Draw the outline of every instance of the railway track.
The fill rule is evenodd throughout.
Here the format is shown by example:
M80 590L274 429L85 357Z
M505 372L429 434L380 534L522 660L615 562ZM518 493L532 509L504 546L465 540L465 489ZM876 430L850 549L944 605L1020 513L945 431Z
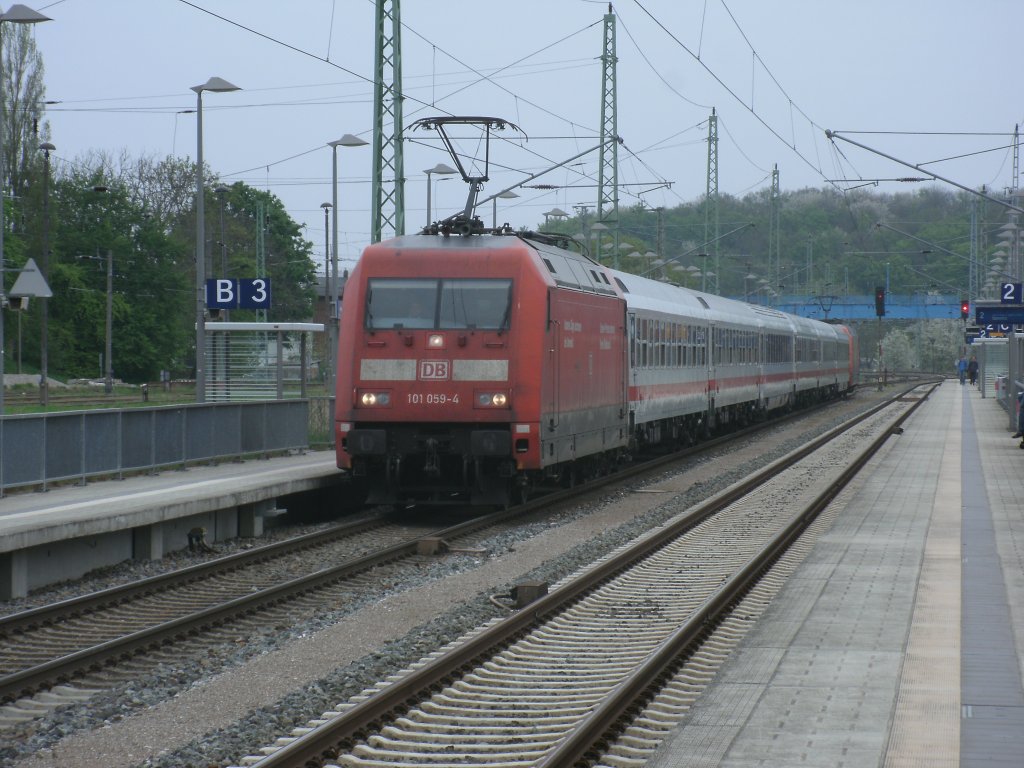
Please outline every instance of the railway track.
M389 577L380 571L382 565L401 570L403 563L428 561L439 542L470 548L491 531L580 492L574 488L513 509L476 518L442 529L397 524L392 518L372 517L127 585L0 618L0 697L12 722L43 714L47 709L87 697L93 692L199 648L262 632L267 625L289 623L291 616L322 612L324 604L337 605L363 598ZM604 479L614 483L684 456L711 450L746 433L738 433L704 443L689 451L660 458ZM0 710L0 727L6 720Z
M393 678L383 682L242 761L260 768L311 766L408 766L517 765L550 768L580 765L620 766L641 764L671 728L675 726L782 582L778 570L795 567L794 544L925 396L903 397L822 437L554 587L550 593L506 619L491 623Z
M138 674L141 667L158 665L165 656L179 656L182 642L222 642L226 636L244 636L267 624L281 623L292 613L307 615L325 603L343 603L373 589L382 577L381 566L429 556L431 543L443 541L451 545L529 511L521 507L476 518L440 529L397 522L387 516L371 517L100 592L0 618L0 701L12 703L59 685L56 694L44 699L48 706L81 698L82 694ZM361 581L369 571L375 571L369 582ZM23 702L22 709L30 713L34 707Z

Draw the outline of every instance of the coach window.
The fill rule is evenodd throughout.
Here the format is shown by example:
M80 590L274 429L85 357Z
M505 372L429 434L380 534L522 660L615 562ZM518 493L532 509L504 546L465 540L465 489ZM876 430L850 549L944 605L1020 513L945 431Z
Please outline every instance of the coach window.
M629 324L629 338L630 360L630 368L636 368L637 349L636 328L636 318L635 314L629 314L628 318Z
M648 360L648 320L645 318L641 318L640 335L641 342L639 363L641 368L646 368Z

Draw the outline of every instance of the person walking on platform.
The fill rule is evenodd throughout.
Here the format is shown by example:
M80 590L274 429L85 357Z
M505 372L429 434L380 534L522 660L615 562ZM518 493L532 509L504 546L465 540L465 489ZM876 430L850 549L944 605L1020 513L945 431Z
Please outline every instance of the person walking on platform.
M965 382L965 379L968 366L967 361L965 357L961 356L957 362L957 369L959 378L959 382L962 386Z
M969 382L973 387L976 383L979 369L979 365L976 356L972 355L968 365L967 371L969 379Z
M1020 390L1017 395L1017 406L1018 410L1017 415L1017 431L1011 438L1024 438L1024 390ZM1022 439L1019 447L1024 450L1024 439Z

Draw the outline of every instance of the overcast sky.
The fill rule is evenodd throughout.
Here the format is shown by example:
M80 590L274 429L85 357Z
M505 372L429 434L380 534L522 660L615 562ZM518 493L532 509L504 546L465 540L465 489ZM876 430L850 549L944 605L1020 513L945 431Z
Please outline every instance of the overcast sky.
M616 4L620 205L672 206L699 198L706 188L707 120L713 106L719 116L719 190L738 197L770 186L771 167L778 165L783 191L879 179L878 191L908 191L915 185L886 180L921 174L844 141L828 142L825 128L968 186L1010 187L1012 131L1024 116L1017 86L1024 15L1022 0L622 0ZM374 3L370 0L61 0L30 5L54 19L34 29L44 61L48 113L57 162L71 162L91 150L154 156L196 157L195 86L217 75L243 88L240 92L203 94L204 159L225 182L241 181L276 194L323 255L323 202L331 200L331 151L325 144L347 132L372 140ZM488 195L596 146L600 123L602 22L608 3L585 0L406 0L401 10L405 122L437 115L484 115L507 119L522 129L504 131L492 145ZM543 211L595 205L598 155L593 152L535 181L555 189L519 189L520 198L499 205L498 220L532 228L544 223ZM370 146L339 150L341 260L353 261L370 238ZM406 232L426 223L425 169L451 162L431 131L408 132L405 156ZM467 190L461 180L435 176L434 219L447 216L464 206ZM460 146L470 154L481 151L473 140ZM478 212L490 225L491 205Z

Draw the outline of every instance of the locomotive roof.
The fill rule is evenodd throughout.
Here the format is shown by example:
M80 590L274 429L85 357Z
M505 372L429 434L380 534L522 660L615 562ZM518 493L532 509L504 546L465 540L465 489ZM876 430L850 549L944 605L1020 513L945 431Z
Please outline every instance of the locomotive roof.
M680 312L698 317L705 317L716 323L742 323L761 327L768 331L772 330L788 332L794 331L827 339L841 337L841 332L837 327L812 319L789 314L767 306L748 303L694 290L655 280L613 270L607 270L624 289L629 307L676 314Z
M502 251L506 253L519 251L523 257L538 257L543 265L538 268L547 272L551 280L559 287L611 296L620 296L619 287L612 282L604 267L580 253L561 248L541 236L531 237L528 232L520 236L515 234L497 235L450 236L422 234L399 236L368 247L366 253L375 251L399 255L404 252L459 253Z
M523 247L523 243L520 238L513 236L495 236L481 235L473 236L412 234L398 236L370 246L369 248L379 247L397 250L493 250Z

